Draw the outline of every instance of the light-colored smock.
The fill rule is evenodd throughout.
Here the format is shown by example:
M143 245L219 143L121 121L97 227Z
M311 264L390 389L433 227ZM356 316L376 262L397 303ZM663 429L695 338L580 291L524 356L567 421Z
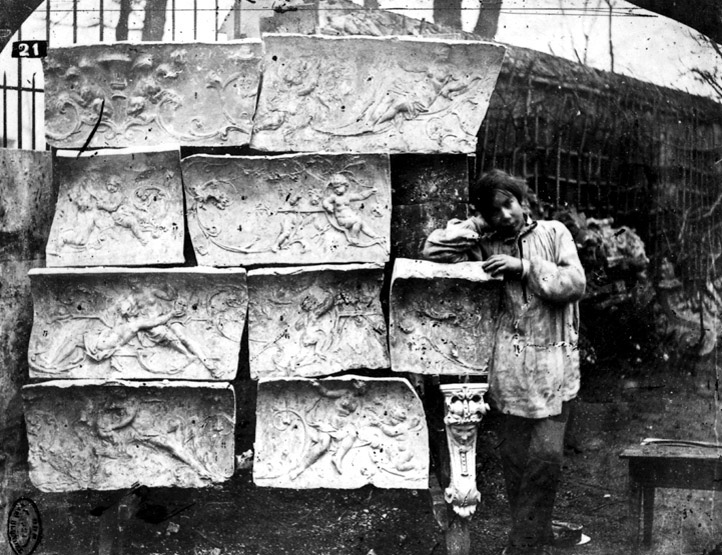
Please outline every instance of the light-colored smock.
M490 394L495 405L503 413L529 418L542 418L562 413L562 403L575 398L580 386L578 342L579 320L578 300L584 293L586 280L571 233L560 221L528 221L517 237L505 239L483 227L483 220L473 217L465 221L451 220L445 229L437 229L429 235L424 246L424 257L439 262L456 262L485 259L494 254L505 254L522 258L523 273L518 279L505 278L504 293L489 370Z

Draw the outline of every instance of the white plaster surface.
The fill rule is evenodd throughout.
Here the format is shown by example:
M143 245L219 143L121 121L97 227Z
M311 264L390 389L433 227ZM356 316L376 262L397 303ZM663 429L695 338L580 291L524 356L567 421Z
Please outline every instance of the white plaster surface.
M255 445L254 484L261 486L302 489L312 488L352 489L372 483L375 487L426 489L428 485L428 433L422 403L405 378L368 378L356 376L318 380L288 379L260 381L258 388L256 439Z
M28 352L31 378L164 379L230 380L235 377L247 306L246 272L242 269L229 270L195 269L142 270L101 268L92 270L33 270L29 272L34 302L34 317Z
M24 386L23 395L29 450L30 479L37 488L46 492L63 492L89 489L108 490L128 488L137 483L153 487L204 487L230 479L234 470L235 393L230 385L187 381L171 383L82 380L60 381Z
M209 266L227 266L273 264L299 265L324 263L383 262L388 261L390 245L391 195L389 159L387 154L355 155L310 154L266 157L197 155L183 159L182 164L190 236L199 264Z
M249 305L248 325L250 368L251 378L302 377L330 375L346 370L389 368L386 328L380 301L380 294L383 277L383 267L371 264L334 265L327 265L250 271L248 275Z
M502 281L491 277L482 270L481 262L446 264L418 260L396 259L394 267L390 296L389 341L392 371L452 375L482 375L487 373L489 360L492 355L495 321L501 303Z

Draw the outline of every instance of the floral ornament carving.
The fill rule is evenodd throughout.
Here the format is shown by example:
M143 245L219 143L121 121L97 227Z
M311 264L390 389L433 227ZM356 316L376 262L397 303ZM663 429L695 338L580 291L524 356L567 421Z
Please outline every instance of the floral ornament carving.
M230 44L138 44L122 43L111 45L77 46L53 49L44 62L46 85L46 136L49 143L59 148L79 148L91 137L89 147L152 145L173 142L196 145L234 145L248 143L260 76L259 66L261 47L260 41L242 41Z
M405 379L373 379L350 376L342 379L304 380L268 380L260 383L257 407L256 458L254 466L254 483L264 486L303 488L323 487L330 488L354 488L371 483L378 487L411 488L428 487L428 437L422 405Z
M287 269L250 271L249 276L249 349L251 376L255 378L323 376L358 368L374 369L388 367L388 354L386 344L386 328L380 301L380 291L383 275L382 267L370 265L347 265L342 267L320 266Z
M461 518L469 518L475 511L481 496L476 485L476 443L478 427L483 417L489 409L483 398L488 388L488 384L470 384L445 384L440 386L445 400L445 424L449 450L451 471L450 484L444 491L445 500Z
M189 232L200 264L218 266L282 263L287 264L366 262L385 262L389 257L391 198L388 155L321 155L320 154L270 157L246 157L192 156L182 161L188 208Z
M487 276L478 262L466 262L452 265L398 258L395 262L391 288L390 315L390 348L393 371L438 374L467 375L487 375L488 363L492 352L495 321L501 299L501 281Z
M127 488L138 482L151 486L203 487L226 480L234 473L234 454L235 401L233 391L229 386L186 382L160 385L138 382L102 382L90 380L52 381L23 388L29 449L30 479L40 490L53 492L92 489L106 490Z
M255 118L251 146L262 150L279 151L374 152L470 153L475 151L476 135L483 119L501 66L504 50L501 46L472 41L446 41L426 39L351 37L313 37L265 34L264 84Z
M125 266L183 262L183 237L184 233L183 204L179 151L142 151L134 150L117 154L107 150L102 154L82 157L59 155L55 158L54 177L60 182L58 203L46 250L48 266Z
M188 379L229 380L235 376L247 305L247 292L244 270L211 271L177 270L134 271L130 270L74 271L33 270L30 274L35 308L35 313L28 352L31 377L79 378Z

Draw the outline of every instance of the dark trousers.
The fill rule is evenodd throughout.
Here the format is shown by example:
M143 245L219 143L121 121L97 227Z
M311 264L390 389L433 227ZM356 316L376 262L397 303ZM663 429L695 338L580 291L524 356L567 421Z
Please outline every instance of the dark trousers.
M515 416L505 415L504 435L501 450L501 456L512 520L509 544L521 547L541 545L549 545L553 544L552 521L552 512L560 477L564 448L564 434L569 412L568 403L563 403L562 414L540 419L531 419Z

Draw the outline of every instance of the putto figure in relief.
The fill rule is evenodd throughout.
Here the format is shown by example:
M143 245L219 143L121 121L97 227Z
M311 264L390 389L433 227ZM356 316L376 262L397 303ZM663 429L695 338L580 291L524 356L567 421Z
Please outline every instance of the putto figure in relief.
M349 193L349 181L343 174L334 174L330 179L328 187L332 192L323 200L322 206L329 216L329 220L334 228L342 232L351 245L364 247L376 244L383 244L383 239L376 235L353 207L352 202L366 200L377 192L377 188L371 188L359 193ZM362 234L371 239L371 241L362 242L361 238Z

